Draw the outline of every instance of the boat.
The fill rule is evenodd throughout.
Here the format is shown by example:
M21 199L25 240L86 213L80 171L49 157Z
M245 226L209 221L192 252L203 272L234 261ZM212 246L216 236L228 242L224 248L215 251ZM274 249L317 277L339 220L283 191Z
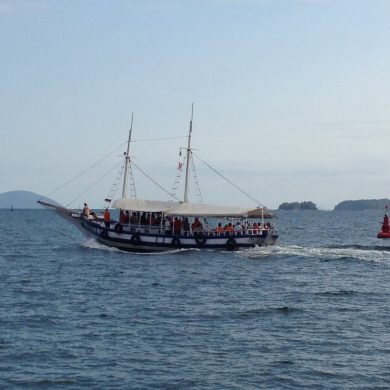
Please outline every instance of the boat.
M191 147L191 141L193 114L192 110L187 147L182 149L186 151L185 164L180 169L185 169L184 199L177 198L164 201L159 200L139 199L133 194L127 197L128 187L135 184L132 180L128 180L128 175L134 162L130 157L130 148L133 124L133 115L127 143L127 150L124 154L124 170L122 192L122 196L111 204L112 199L105 199L110 207L105 208L105 216L92 213L85 202L83 210L76 210L52 204L42 200L37 201L43 206L56 212L63 218L76 226L89 238L93 238L103 245L126 251L141 252L159 252L172 250L197 248L203 249L226 250L230 251L271 245L275 244L278 236L274 223L265 221L265 216L273 217L264 207L231 207L189 202L189 174L193 151ZM120 218L111 219L111 213L115 209Z
M388 211L387 213L388 206L386 206L386 211L384 217L383 222L381 222L382 226L381 227L381 231L377 234L377 238L381 239L385 239L390 238L390 227L389 222Z

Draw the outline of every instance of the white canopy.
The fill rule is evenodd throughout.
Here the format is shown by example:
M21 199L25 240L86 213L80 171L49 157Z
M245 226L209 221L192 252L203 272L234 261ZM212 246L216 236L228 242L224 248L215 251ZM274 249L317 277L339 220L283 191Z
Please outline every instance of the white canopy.
M181 203L170 213L179 216L217 217L231 216L232 217L246 217L253 208L243 208L223 206L219 206L203 204L187 203Z
M124 210L140 211L153 212L168 212L172 208L176 207L180 203L175 202L159 201L131 198L122 198L114 201L113 207Z
M114 201L113 207L126 210L152 212L163 212L168 215L180 216L215 217L247 217L249 212L253 210L253 208L245 208L222 206L218 206L202 204L178 202L173 202L155 201L130 198L131 199L124 198Z

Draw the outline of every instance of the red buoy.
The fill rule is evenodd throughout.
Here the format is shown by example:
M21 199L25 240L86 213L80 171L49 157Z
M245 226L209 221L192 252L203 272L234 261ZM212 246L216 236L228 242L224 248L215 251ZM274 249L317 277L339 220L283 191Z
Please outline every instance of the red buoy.
M390 238L390 231L389 218L387 212L386 213L384 216L384 218L382 224L381 231L378 233L377 238ZM387 210L387 205L386 208Z

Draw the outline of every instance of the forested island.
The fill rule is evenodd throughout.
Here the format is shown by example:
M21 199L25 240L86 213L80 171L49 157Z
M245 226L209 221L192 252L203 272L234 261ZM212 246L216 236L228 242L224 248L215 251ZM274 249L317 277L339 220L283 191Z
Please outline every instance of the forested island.
M341 202L335 206L334 210L337 211L343 210L346 211L353 211L376 210L383 210L386 205L390 205L390 199L363 199L359 200L346 200Z
M285 202L279 205L279 210L317 210L317 208L316 204L310 201L306 201L302 202Z

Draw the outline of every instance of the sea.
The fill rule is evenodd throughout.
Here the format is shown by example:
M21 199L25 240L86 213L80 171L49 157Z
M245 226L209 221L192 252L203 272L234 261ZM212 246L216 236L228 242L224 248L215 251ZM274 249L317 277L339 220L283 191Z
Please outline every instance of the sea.
M276 226L280 235L276 246L232 252L193 250L178 250L157 254L128 253L105 247L83 236L74 226L47 210L2 210L0 216L0 389L7 389L358 389L390 389L390 241L376 239L384 213L380 211L355 212L327 211L277 212Z

